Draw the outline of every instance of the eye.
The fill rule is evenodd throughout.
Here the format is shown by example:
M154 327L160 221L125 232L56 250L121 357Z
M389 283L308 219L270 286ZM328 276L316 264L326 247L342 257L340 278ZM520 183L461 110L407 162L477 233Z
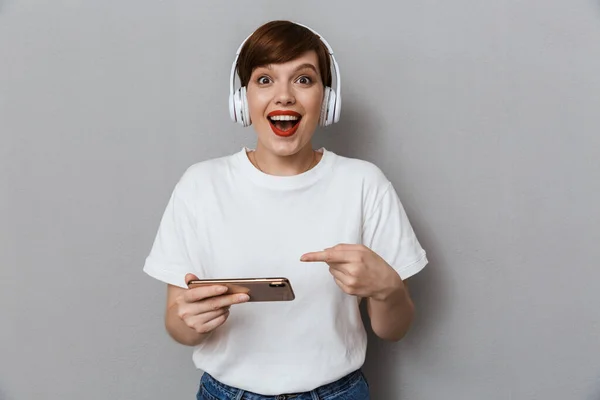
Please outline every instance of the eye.
M267 76L260 76L256 81L259 85L263 85L267 84L271 82L271 79Z
M298 78L296 82L297 82L304 85L308 85L312 83L312 79L310 77L306 76L302 76Z

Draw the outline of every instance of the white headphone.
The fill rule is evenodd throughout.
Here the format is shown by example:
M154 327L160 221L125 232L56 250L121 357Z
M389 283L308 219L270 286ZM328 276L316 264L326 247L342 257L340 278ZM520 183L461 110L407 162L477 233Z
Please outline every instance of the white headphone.
M319 37L327 49L331 59L335 76L336 88L335 92L329 87L325 87L324 95L319 123L322 126L327 126L339 121L341 108L340 79L339 67L331 47L323 37L309 27L301 24L294 23L309 30ZM236 71L236 66L239 55L245 43L252 35L251 33L242 43L238 49L232 65L230 83L229 109L231 119L245 127L250 126L251 122L246 95L246 87L241 87L237 90L234 90Z

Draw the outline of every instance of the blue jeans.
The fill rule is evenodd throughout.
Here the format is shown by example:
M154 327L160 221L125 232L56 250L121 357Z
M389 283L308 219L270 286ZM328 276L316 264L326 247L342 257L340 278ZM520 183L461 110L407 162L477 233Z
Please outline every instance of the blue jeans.
M361 371L357 370L332 383L321 386L309 392L289 394L284 394L272 396L265 396L228 386L218 381L207 373L204 373L200 382L200 387L197 396L197 400L285 400L289 399L298 400L369 400L369 388L366 379Z

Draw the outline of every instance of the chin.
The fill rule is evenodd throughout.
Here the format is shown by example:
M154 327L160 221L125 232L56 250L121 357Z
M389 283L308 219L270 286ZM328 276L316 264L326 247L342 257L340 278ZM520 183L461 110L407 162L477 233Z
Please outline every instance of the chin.
M307 136L303 130L298 130L294 135L287 137L282 137L273 133L269 126L262 128L258 135L258 139L264 149L275 155L282 157L289 156L297 153L302 150L305 146L310 145L312 135Z

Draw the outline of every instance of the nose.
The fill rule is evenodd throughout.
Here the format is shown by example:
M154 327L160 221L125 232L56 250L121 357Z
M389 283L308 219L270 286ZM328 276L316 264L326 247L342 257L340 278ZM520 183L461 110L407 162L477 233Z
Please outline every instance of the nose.
M274 100L277 105L287 106L295 104L295 97L292 88L287 84L279 85L275 94Z

